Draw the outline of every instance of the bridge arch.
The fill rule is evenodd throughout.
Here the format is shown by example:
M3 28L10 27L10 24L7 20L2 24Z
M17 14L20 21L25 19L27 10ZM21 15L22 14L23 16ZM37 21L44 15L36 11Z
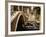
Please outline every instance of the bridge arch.
M22 31L22 24L24 24L24 17L21 13L18 17L16 24L16 31Z

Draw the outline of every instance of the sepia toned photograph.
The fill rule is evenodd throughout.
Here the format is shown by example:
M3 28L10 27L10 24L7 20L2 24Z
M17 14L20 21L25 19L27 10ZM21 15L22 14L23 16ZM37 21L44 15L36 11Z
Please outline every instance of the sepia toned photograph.
M30 4L24 3L26 4L22 3L9 3L8 6L8 17L9 15L8 20L9 24L8 22L9 26L8 24L8 31L10 34L18 34L20 32L22 35L24 31L25 34L26 33L30 32L28 33L40 33L40 29L42 33L43 31L43 4ZM12 33L10 33L10 32L11 32ZM28 32L27 32L27 31L28 31Z
M12 5L11 8L11 31L24 31L35 30L39 30L40 28L40 16L41 8L39 7L32 6L34 7L28 6L20 6Z

